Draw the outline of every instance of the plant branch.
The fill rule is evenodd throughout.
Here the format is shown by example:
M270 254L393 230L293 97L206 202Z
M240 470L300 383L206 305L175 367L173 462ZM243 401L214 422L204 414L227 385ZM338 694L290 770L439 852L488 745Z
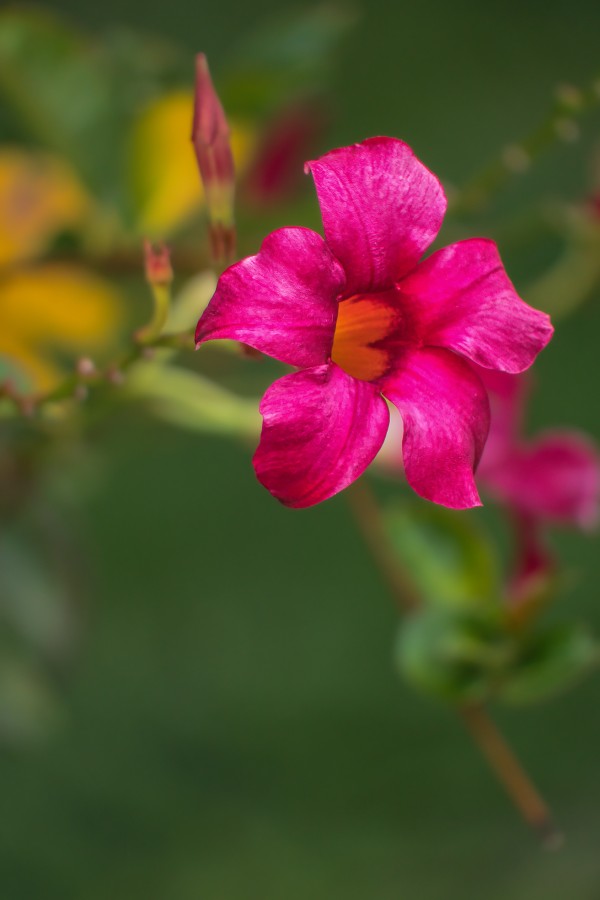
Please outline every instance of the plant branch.
M553 105L544 119L519 141L504 147L501 152L470 179L458 192L448 208L451 213L461 215L476 213L486 206L494 194L508 181L516 175L525 173L539 156L558 141L572 143L579 138L579 119L600 104L600 81L595 81L587 88L581 90L567 85L557 88Z
M544 846L553 849L558 848L562 842L562 835L554 823L550 810L511 749L489 716L482 704L459 707L457 712L494 773L524 820L539 836ZM401 615L412 614L422 605L418 590L390 543L378 502L364 476L349 488L346 492L354 518L361 534L387 584Z
M103 370L96 371L91 374L83 373L78 370L68 376L56 387L47 393L36 397L32 408L37 409L51 403L77 396L77 392L79 388L106 383L117 382L124 371L150 351L160 348L182 349L186 347L193 348L193 333L190 329L176 334L160 335L150 341L134 342L128 350Z
M538 835L543 845L549 849L557 849L563 844L563 835L554 822L552 813L484 707L480 705L462 707L459 711L460 717L491 768L523 818Z

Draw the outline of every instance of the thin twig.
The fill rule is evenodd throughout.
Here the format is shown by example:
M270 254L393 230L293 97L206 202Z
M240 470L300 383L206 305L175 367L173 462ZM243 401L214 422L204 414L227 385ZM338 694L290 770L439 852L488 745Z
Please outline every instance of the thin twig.
M563 844L563 835L554 821L552 813L486 710L480 704L459 709L460 717L498 779L524 819L538 835L543 845L549 849L557 849Z
M583 89L566 86L559 87L556 92L554 102L545 118L519 141L503 148L500 154L481 169L457 192L449 207L451 212L457 215L476 213L485 207L495 193L511 178L527 171L533 162L554 144L561 141L569 143L577 140L579 133L578 120L600 104L600 81L596 80Z

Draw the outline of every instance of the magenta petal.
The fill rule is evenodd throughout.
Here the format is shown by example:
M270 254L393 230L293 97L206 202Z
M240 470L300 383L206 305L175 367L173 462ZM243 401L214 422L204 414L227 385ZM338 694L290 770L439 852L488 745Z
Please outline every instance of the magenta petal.
M375 457L384 440L389 419L386 403L372 384L355 379L332 363L285 376L274 383L264 395L260 409L264 419L260 443L253 460L258 479L278 499L287 506L298 508L308 507L329 498L358 478Z
M258 254L247 258L229 268L221 275L215 293L197 326L196 343L225 338L240 341L285 363L300 367L308 367L324 363L330 355L337 314L338 298L344 287L344 273L339 263L333 256L321 236L309 229L292 227L277 230L266 237Z
M513 455L494 467L487 467L482 472L481 483L487 484L496 495L522 514L539 520L577 526L584 529L589 528L597 522L600 497L600 458L596 449L583 435L567 431L546 433L530 444L514 450Z
M525 404L531 385L528 372L514 375L473 365L473 367L488 393L491 409L491 424L483 455L478 468L478 477L483 481L486 472L504 464L505 460L509 461L514 457L515 448L519 445L525 410Z
M483 367L514 373L527 369L552 336L553 330L547 315L530 307L519 298L504 269L494 242L483 239L473 239L457 243L438 251L424 261L401 282L400 289L417 322L423 343L449 348Z
M326 239L333 252L345 268L348 293L388 288L413 267L438 233L446 208L446 199L440 182L415 156L406 144L397 139L378 137L353 146L337 149L305 165L313 174L321 210Z
M460 509L481 505L473 475L482 452L489 427L489 405L486 392L480 380L467 363L449 351L438 348L424 348L407 352L400 360L396 371L387 378L383 390L385 395L400 411L404 426L402 452L407 481L416 492L427 499L448 507Z

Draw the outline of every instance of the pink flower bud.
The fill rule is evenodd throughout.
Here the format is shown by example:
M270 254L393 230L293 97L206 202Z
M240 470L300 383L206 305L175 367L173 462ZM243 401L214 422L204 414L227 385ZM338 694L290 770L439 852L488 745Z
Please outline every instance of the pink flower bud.
M251 168L245 180L245 189L250 200L256 204L280 202L291 197L302 180L302 162L312 155L316 144L327 123L327 115L322 105L315 100L304 100L295 103L280 111L267 127L265 134Z
M201 53L196 56L196 78L192 138L202 182L204 186L210 223L212 249L215 259L233 258L235 250L234 206L235 172L230 140L230 131L223 108L213 85L205 55Z
M148 240L144 240L144 249L145 275L149 284L154 286L171 284L173 277L173 273L170 258L170 252L168 247L162 243L155 246Z
M557 572L557 563L551 551L546 545L539 522L535 517L515 511L512 516L516 539L516 557L513 564L513 571L507 587L507 599L514 614L522 608L527 607L540 601L552 586Z

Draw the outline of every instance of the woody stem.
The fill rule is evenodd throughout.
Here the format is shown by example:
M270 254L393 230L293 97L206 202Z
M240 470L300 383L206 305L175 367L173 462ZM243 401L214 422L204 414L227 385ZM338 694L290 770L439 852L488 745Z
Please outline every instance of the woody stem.
M553 820L552 813L486 710L482 705L463 706L459 711L460 717L491 768L525 821L538 835L543 845L549 849L556 849L562 844L563 836Z

